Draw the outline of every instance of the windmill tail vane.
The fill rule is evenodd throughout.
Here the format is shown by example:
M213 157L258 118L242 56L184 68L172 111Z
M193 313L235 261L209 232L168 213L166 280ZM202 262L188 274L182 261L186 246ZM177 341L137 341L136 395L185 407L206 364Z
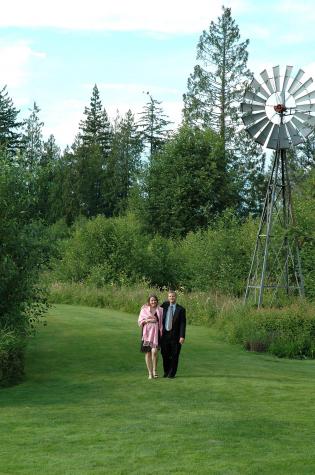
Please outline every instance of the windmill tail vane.
M267 191L258 231L245 293L245 301L252 300L260 307L264 303L273 303L279 299L295 293L303 297L304 293L304 287L299 248L299 244L294 234L290 231L296 225L292 203L291 188L288 167L287 149L294 147L302 143L313 132L315 125L315 90L310 90L313 79L303 80L304 72L301 68L296 74L292 76L293 66L287 66L281 76L280 66L274 66L271 75L265 70L260 73L261 81L253 78L246 91L241 105L242 117L245 129L254 140L267 148L275 150Z

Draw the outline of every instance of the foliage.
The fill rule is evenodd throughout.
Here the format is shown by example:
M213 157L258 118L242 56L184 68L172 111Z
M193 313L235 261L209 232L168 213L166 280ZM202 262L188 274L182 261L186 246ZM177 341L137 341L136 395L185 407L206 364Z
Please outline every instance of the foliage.
M108 174L111 180L111 184L108 195L109 197L111 210L113 215L117 215L126 212L133 188L137 186L137 182L142 166L141 159L141 155L143 148L143 144L140 133L135 123L134 114L129 110L124 117L117 116L115 122L113 129L113 135L110 154L108 164Z
M231 139L231 133L234 129L236 108L244 92L244 84L252 76L247 67L248 54L247 49L249 39L241 43L239 29L231 15L231 9L222 7L222 14L216 22L212 21L208 31L202 31L197 48L197 59L200 63L195 68L188 81L188 91L184 98L184 113L187 121L213 128L220 134L224 144Z
M38 275L45 258L45 253L43 239L43 226L39 223L30 219L29 208L33 201L28 192L28 184L25 178L25 170L2 155L0 162L0 281L0 326L1 338L5 339L5 350L3 354L3 379L14 379L15 371L17 379L23 371L18 362L23 364L23 360L20 354L22 350L19 342L28 334L33 331L34 325L43 315L47 308L46 295L38 285ZM12 363L11 371L7 366Z
M24 375L24 361L25 339L12 330L8 330L0 329L0 386L7 386L21 381Z
M14 152L21 147L21 142L20 129L23 123L18 121L17 117L20 111L14 107L12 99L9 96L5 85L0 91L0 148L9 152L15 153Z
M230 341L240 343L247 349L253 351L267 351L279 357L298 358L315 358L315 309L313 305L307 304L302 302L298 302L280 309L251 309L247 307L233 317L229 323L229 328L228 332Z
M144 223L150 232L159 232L165 236L179 237L185 236L188 232L207 227L213 218L215 216L231 205L233 199L229 181L229 177L226 173L226 168L221 141L217 134L208 129L204 130L183 125L179 130L157 155L153 157L145 182L145 199L143 219Z
M97 145L100 149L104 157L108 156L111 148L111 128L106 110L103 108L97 85L95 84L93 88L92 95L90 101L90 106L85 108L84 114L86 118L80 122L79 143L88 148L88 147Z
M74 226L71 238L62 242L60 250L63 259L55 261L53 276L58 280L65 282L73 281L78 282L83 281L100 287L106 284L125 284L146 281L154 285L162 286L167 284L176 285L177 256L175 250L175 244L158 235L152 238L145 234L141 225L131 213L125 217L120 217L107 219L100 216L92 220L79 220Z
M170 134L169 126L171 123L168 118L164 113L162 108L160 106L162 102L155 100L148 92L149 100L144 107L142 112L140 114L140 119L137 125L138 125L144 144L149 146L150 153L149 155L150 159L161 147L167 140Z
M315 297L315 215L315 170L313 169L308 175L308 176L300 185L296 190L294 198L294 207L296 210L296 216L297 226L294 231L298 238L301 248L302 271L304 276L306 296L314 301Z
M257 230L257 223L251 219L243 223L240 222L231 211L227 211L210 227L206 230L188 234L185 239L181 242L180 249L182 268L181 282L184 288L205 290L209 289L214 290L218 290L228 294L239 295L243 295L251 255L253 248Z
M242 214L257 213L261 208L265 190L264 170L265 160L265 155L262 151L262 147L253 141L242 128L239 106L249 80L253 76L247 66L249 40L241 41L239 29L232 16L230 8L223 7L222 14L215 22L211 22L208 31L203 31L197 47L197 58L198 62L188 80L187 86L188 90L184 97L184 118L190 124L197 124L204 128L210 127L220 135L222 142L226 166L225 173L230 173L230 194L233 190L234 201L231 205Z

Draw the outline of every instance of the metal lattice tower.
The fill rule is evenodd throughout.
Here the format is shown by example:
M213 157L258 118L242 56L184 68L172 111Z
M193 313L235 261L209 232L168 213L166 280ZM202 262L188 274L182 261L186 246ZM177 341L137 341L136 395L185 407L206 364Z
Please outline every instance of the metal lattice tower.
M303 83L300 81L305 72L300 69L295 76L291 79L292 67L287 65L284 76L280 76L280 66L275 66L271 77L265 69L260 75L262 79L261 84L254 78L244 96L241 106L245 128L255 141L268 148L275 150L272 163L272 167L257 236L245 293L245 301L252 300L259 308L268 295L268 303L272 304L281 295L297 294L304 297L304 289L298 241L293 230L295 223L291 194L291 189L288 170L287 149L303 142L308 135L312 132L315 125L315 91L309 92L308 88L313 82L312 77Z

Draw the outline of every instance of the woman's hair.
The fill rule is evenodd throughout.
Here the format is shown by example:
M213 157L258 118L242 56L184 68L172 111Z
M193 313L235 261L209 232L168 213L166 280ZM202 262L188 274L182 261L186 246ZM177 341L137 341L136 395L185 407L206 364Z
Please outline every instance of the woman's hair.
M147 300L147 303L149 306L150 302L151 297L152 298L156 299L157 303L158 303L158 299L156 295L154 294L150 294Z

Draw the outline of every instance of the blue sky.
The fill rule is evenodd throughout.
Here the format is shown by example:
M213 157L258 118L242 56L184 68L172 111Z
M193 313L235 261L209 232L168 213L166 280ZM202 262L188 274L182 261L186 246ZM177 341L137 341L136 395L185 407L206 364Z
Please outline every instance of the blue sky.
M222 0L159 0L159 2L147 0L90 0L84 3L72 0L11 0L2 6L0 22L0 60L1 66L0 87L7 84L9 93L17 107L21 109L21 116L25 116L35 100L41 110L45 138L52 132L61 146L72 143L85 107L89 102L93 85L98 84L102 101L110 117L114 118L117 109L124 114L129 108L135 113L140 112L146 101L145 91L150 91L153 97L161 101L166 112L175 123L180 120L182 105L182 95L186 89L187 79L196 62L196 46L202 30L208 28L211 20L215 20L221 13ZM242 39L249 38L249 66L256 76L266 67L289 64L304 69L307 76L315 77L314 41L315 37L315 9L311 0L294 1L290 0L230 0L223 4L232 8L232 15L240 29Z

